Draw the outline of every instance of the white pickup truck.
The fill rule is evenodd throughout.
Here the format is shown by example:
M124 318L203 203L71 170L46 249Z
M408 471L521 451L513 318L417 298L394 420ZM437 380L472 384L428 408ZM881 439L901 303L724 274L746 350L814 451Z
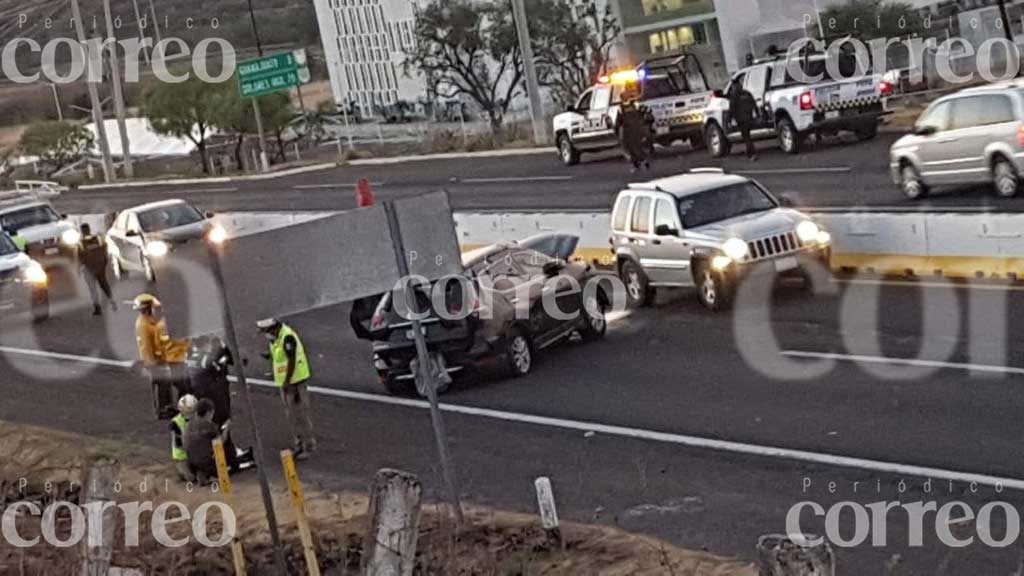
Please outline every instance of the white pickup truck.
M582 153L607 150L619 146L618 115L625 83L615 78L626 76L638 82L640 91L640 103L651 111L654 117L654 142L666 146L676 141L687 141L694 147L703 147L703 111L708 105L712 95L698 60L693 55L679 54L646 61L628 75L619 73L603 78L579 97L575 105L553 118L553 132L560 157L565 165L573 165L579 162Z
M729 114L728 92L737 82L752 94L757 104L758 114L754 121L751 134L754 140L777 138L783 151L790 154L798 153L806 136L810 134L833 135L843 131L853 132L860 141L876 137L882 115L886 114L886 100L893 88L880 74L853 75L856 69L852 56L843 55L838 58L838 69L847 80L830 81L826 67L826 54L799 56L799 65L808 78L822 77L821 82L809 83L800 82L789 73L786 57L756 62L735 74L725 92L716 92L704 113L704 131L707 148L713 157L723 157L730 153L732 144L741 141L741 134Z

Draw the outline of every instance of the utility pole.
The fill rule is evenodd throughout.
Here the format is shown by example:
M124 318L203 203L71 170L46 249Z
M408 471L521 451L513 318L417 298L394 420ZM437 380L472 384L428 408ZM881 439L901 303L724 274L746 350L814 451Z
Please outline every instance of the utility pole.
M104 122L103 110L99 99L97 83L87 80L86 84L92 107L92 114L99 142L103 163L104 181L109 183L116 179ZM78 38L86 55L87 67L91 69L93 60L88 53L85 34L78 0L71 0L72 14ZM102 73L102 66L100 72Z
M264 131L261 113L257 96L252 99L258 134L258 143L261 167L261 172L269 172L269 162L265 144ZM259 57L263 57L263 50L253 8L253 0L248 0L249 15Z
M113 96L115 113L117 120L122 152L124 176L130 180L134 175L133 164L130 148L130 143L126 125L124 100L121 79L121 70L117 47L116 38L110 6L110 0L103 0L104 14L106 22L108 40L113 40L109 47L111 74L113 85Z
M525 9L524 0L511 0L513 15L517 33L521 56L523 60L524 73L528 96L534 136L534 143L538 145L547 144L547 133L541 100L538 79L532 49Z
M819 34L819 39L824 41L826 37L819 5L818 0L812 0L813 8L815 12Z
M162 41L157 18L157 14L155 8L154 0L149 0L150 8L151 15L153 20L153 27L156 45Z
M139 33L139 40L142 41L146 40L145 28L143 24L143 17L140 10L138 0L132 0L133 2L134 12ZM149 53L144 46L140 49L146 62L148 66L151 62Z
M57 87L56 83L50 83L55 103L58 121L62 122L64 121L64 117Z
M1011 28L1011 22L1009 18L1006 4L1006 0L998 0L998 4L1000 12L1000 16L1003 24L1002 28L1008 41L1012 44L1014 43L1014 37Z

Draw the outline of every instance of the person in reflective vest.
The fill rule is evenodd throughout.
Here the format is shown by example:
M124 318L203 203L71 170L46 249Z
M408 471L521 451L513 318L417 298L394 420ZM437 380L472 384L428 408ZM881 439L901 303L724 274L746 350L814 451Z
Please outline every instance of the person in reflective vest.
M198 401L193 395L185 395L178 401L178 414L172 418L170 423L171 437L171 456L181 481L192 482L195 478L189 466L184 440L188 424L195 412Z
M297 458L304 458L316 449L316 440L314 436L309 404L308 382L311 377L311 371L303 345L297 333L289 326L273 318L260 321L257 325L269 342L269 352L262 355L271 361L275 383L279 389L294 440L294 453Z

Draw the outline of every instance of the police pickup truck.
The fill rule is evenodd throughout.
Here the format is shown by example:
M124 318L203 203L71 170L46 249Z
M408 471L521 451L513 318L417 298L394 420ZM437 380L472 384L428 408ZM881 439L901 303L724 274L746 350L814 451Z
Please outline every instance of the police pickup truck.
M703 146L703 110L707 107L712 95L699 62L693 55L679 54L646 61L635 69L621 71L600 78L597 84L585 91L567 111L553 117L553 132L560 157L565 165L577 165L583 152L596 152L614 148L619 145L617 122L623 92L633 83L639 91L641 104L649 109L654 117L654 141L662 145L668 145L675 141L689 141L693 147Z
M856 75L856 61L852 55L842 54L837 57L838 70L844 79L832 81L827 71L826 54L790 56L798 61L791 63L805 72L805 78L821 78L820 82L806 83L792 76L786 56L756 62L734 74L725 93L716 92L704 113L704 135L709 153L716 158L730 154L732 144L741 140L739 129L730 117L728 94L737 83L751 93L757 104L758 115L754 119L751 134L754 140L778 138L781 149L790 154L798 153L807 134L834 135L842 131L853 132L860 141L875 138L882 117L886 112L886 99L892 92L892 86L879 74Z

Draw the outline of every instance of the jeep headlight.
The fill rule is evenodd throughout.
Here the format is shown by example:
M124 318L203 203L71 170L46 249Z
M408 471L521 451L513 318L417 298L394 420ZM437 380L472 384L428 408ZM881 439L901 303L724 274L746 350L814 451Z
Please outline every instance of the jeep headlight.
M147 256L158 258L162 258L168 254L170 248L167 242L160 240L155 240L146 244L145 251Z
M725 242L722 249L726 256L735 261L740 261L748 255L749 251L748 244L740 238L731 238Z
M66 246L74 246L78 244L81 240L81 234L79 231L72 228L66 230L62 233L60 238L62 243Z
M39 285L46 285L48 282L48 277L44 268L37 262L32 261L23 271L24 280L32 284Z
M819 245L824 246L830 244L831 240L831 234L824 230L820 230L817 235L816 239Z
M820 229L815 223L809 220L801 222L797 227L796 230L797 235L802 242L807 243L814 242L817 240Z

